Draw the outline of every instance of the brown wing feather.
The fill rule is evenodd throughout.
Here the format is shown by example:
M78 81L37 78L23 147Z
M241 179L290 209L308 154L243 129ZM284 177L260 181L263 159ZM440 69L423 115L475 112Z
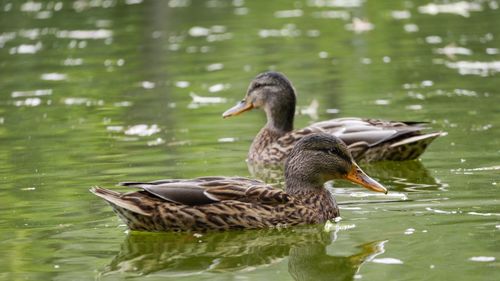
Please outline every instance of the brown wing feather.
M438 136L445 135L441 132L425 133L421 132L425 127L426 122L412 122L390 121L374 119L367 119L352 117L347 117L318 122L301 129L290 132L279 138L273 142L268 142L264 154L261 152L257 154L250 152L250 159L262 159L262 161L271 163L283 161L287 156L296 142L305 136L314 133L322 132L337 136L345 142L356 161L400 160L407 160L414 159L422 153L430 142ZM268 155L263 158L261 155Z
M121 185L139 188L165 201L193 206L207 204L227 200L234 200L244 202L267 203L265 204L289 202L290 198L286 193L280 190L276 190L260 181L245 178L235 177L231 178L221 177L205 177L189 180L162 180L144 183L138 182L127 182L121 183Z

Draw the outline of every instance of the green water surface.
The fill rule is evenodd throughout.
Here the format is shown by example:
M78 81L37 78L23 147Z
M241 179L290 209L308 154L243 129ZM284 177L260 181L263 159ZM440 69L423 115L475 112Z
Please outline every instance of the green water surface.
M500 2L493 0L455 1L426 0L388 1L352 0L249 1L129 0L24 1L2 0L0 6L0 280L418 280L497 280L500 275L500 161ZM215 233L129 233L106 203L87 191L93 184L111 188L119 181L223 175L250 176L244 160L251 141L265 121L264 113L256 111L223 121L221 113L242 98L252 77L266 70L282 71L292 80L299 96L296 128L324 119L353 116L429 122L432 128L449 134L436 140L418 161L363 165L364 170L389 188L389 195L376 194L342 181L334 183L343 219L338 223L278 230L238 231Z

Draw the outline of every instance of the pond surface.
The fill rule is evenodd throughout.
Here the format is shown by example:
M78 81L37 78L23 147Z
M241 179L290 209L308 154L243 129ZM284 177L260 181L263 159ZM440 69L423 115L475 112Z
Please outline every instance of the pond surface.
M410 1L317 0L281 1L194 1L184 0L152 1L132 0L22 1L0 1L0 280L168 280L493 280L500 275L500 161L500 3L495 0L455 1ZM449 133L435 141L418 161L363 165L364 170L390 188L389 196L376 194L341 181L334 184L343 219L340 223L287 229L196 234L129 233L107 204L87 191L93 184L112 188L118 181L192 177L209 175L250 176L244 159L253 138L266 119L257 111L223 121L221 113L242 98L252 77L265 70L283 71L293 81L298 93L297 129L317 120L349 116L428 121L433 129Z

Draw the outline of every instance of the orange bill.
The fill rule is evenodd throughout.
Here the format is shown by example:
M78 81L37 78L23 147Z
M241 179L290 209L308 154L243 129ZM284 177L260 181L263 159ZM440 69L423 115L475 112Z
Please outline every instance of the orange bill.
M386 194L387 194L388 190L382 185L370 177L364 172L361 169L358 165L354 164L352 170L347 174L348 175L344 178L350 181L360 185L370 190L377 192L382 192Z
M225 118L238 115L246 111L253 109L253 105L251 103L247 103L244 99L237 104L223 113L223 118Z

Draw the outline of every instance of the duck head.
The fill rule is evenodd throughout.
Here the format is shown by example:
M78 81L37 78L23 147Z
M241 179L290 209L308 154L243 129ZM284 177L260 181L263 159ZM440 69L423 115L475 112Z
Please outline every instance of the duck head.
M344 179L353 182L373 191L387 193L387 189L379 183L370 177L356 164L346 146L339 138L328 134L320 133L306 136L297 142L292 150L285 163L285 176L287 192L291 187L291 189L314 187L322 188L325 182L334 179Z
M285 131L291 131L293 128L293 123L296 101L295 91L291 83L286 76L281 73L275 72L266 72L258 75L253 79L248 88L245 98L234 106L223 113L223 118L231 117L256 108L260 108L266 112L269 127Z

